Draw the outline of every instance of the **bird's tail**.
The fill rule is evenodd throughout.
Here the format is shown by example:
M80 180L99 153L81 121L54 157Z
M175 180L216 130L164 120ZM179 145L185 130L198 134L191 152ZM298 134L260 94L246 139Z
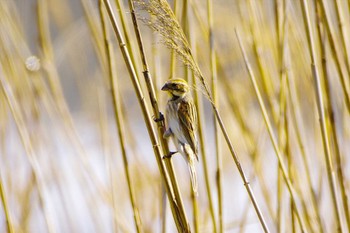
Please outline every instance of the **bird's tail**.
M187 144L185 147L185 151L187 155L187 162L189 170L191 182L193 193L194 191L195 196L198 196L198 188L197 175L195 166L196 156L190 148L186 148Z

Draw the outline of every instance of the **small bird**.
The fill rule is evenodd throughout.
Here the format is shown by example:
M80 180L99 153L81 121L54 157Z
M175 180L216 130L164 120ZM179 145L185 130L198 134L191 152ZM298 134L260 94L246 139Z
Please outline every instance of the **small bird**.
M182 155L187 162L189 169L192 187L193 190L196 196L198 195L198 190L197 177L195 167L195 160L198 160L198 145L196 136L197 124L197 112L190 92L190 88L186 81L180 78L174 78L168 80L164 85L161 90L166 91L170 94L170 98L167 103L165 116L167 128L164 134L165 139L166 138L172 137L173 140L178 152ZM170 156L175 153L170 153Z

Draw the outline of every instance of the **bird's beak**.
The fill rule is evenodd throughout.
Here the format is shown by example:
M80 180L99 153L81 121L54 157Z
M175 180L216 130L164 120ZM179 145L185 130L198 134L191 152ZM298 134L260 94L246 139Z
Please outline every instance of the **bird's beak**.
M168 84L166 82L163 87L161 89L162 91L166 91L169 90Z

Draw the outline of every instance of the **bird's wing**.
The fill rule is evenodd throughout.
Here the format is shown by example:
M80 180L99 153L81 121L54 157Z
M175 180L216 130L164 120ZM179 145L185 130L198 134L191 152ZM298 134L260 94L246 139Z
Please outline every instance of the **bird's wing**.
M178 115L180 127L181 128L186 140L187 141L183 143L188 143L195 154L198 161L198 149L196 137L195 133L197 126L197 118L195 106L193 102L194 101L181 101L179 104L178 111Z

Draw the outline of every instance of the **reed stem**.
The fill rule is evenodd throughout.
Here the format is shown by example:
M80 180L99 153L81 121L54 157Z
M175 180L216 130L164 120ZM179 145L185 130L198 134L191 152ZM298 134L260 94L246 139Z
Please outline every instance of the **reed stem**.
M6 223L7 231L8 233L12 233L16 232L14 230L12 218L11 218L8 206L8 202L5 193L2 180L0 175L0 195L1 201L4 211Z
M51 212L47 204L47 198L44 187L43 174L42 176L40 166L36 158L34 150L28 130L25 123L24 117L20 110L20 107L15 97L13 90L8 81L2 73L3 69L2 65L0 63L0 85L5 96L8 105L11 111L13 117L21 139L21 141L26 152L30 164L33 171L33 173L38 192L39 199L41 206L43 209L43 213L48 233L54 233L55 231L51 214Z
M105 18L102 6L103 5L102 0L99 0L99 6L100 18L102 27L105 49L107 58L108 66L108 73L111 90L111 97L113 102L113 106L116 123L118 131L119 144L120 144L122 155L123 164L127 181L128 191L133 213L135 228L138 233L143 232L142 227L140 215L136 204L134 192L129 169L128 156L127 158L124 126L123 128L124 123L123 118L121 113L120 96L118 88L118 81L117 76L114 65L115 63L115 59L113 51L113 47L109 40L108 31L107 27L105 23Z
M218 87L217 66L215 46L215 39L213 29L214 31L213 22L213 17L212 0L207 0L207 9L208 27L209 35L208 33L209 48L210 64L211 86L211 90L213 101L217 108L219 108L219 101L217 91ZM217 165L216 170L216 181L218 196L218 212L219 232L222 233L224 232L223 211L223 205L222 174L222 162L221 143L219 131L219 127L218 123L213 115L213 120L215 143L216 161ZM214 232L218 232L217 231L216 223L214 213L212 213L212 218L214 226Z
M273 131L271 124L269 120L267 112L257 85L255 77L248 61L246 53L244 49L240 38L237 31L235 31L239 43L246 67L248 72L256 94L263 116L269 135L279 162L280 168L282 172L284 180L288 188L290 195L294 202L296 206L296 214L302 231L306 233L306 229L301 213L300 202L297 198L297 194L289 178L286 167L283 161L280 150L279 150L276 138Z
M326 39L322 34L321 29L322 29L321 20L317 26L319 38L321 46L322 67L324 79L326 99L327 99L327 118L329 125L330 133L328 129L328 133L333 140L335 156L337 177L338 177L339 181L341 195L345 217L346 222L349 233L350 231L350 215L348 206L348 201L345 184L346 183L345 178L342 167L342 157L339 146L338 134L336 126L335 117L335 113L334 102L331 90L330 74L329 73L327 54Z
M307 4L306 0L301 0L302 9L304 21L305 28L307 35L308 45L311 58L311 67L312 73L314 80L314 85L318 112L322 138L322 141L324 149L325 163L326 163L328 180L330 188L331 194L332 199L333 209L336 214L336 224L337 232L342 232L341 220L338 199L337 200L336 189L335 174L333 169L332 160L330 152L328 135L326 129L325 116L322 91L320 80L317 67L316 53L314 41L311 26L310 18Z
M109 17L110 21L112 25L120 47L124 60L126 65L138 99L142 112L147 129L152 143L154 152L157 162L166 190L170 205L173 215L176 226L179 232L191 232L189 224L183 207L181 207L181 203L178 203L178 198L175 197L180 195L176 192L177 188L174 189L175 184L174 184L169 180L169 176L165 167L162 160L162 154L160 146L157 139L156 134L153 128L152 123L146 103L138 80L136 74L135 69L132 63L130 58L129 53L124 40L122 36L111 6L109 0L104 0L105 6L107 10ZM158 130L164 130L163 122L158 123ZM151 100L152 107L155 108L155 101ZM155 116L160 118L159 110L157 111ZM166 161L167 165L167 168L170 167L169 161ZM163 148L167 146L167 143L163 144ZM147 74L149 72L143 72Z

